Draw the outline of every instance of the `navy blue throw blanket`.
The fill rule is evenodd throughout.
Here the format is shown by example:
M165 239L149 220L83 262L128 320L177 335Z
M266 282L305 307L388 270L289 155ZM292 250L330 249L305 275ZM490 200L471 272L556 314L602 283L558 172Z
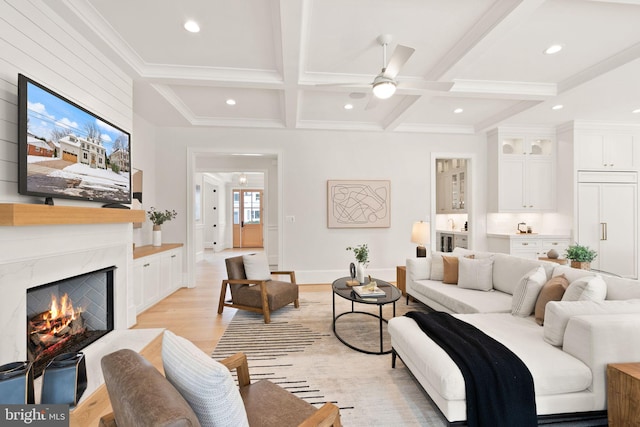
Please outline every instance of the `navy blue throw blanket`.
M460 369L465 380L467 423L469 427L482 426L493 426L518 427L537 426L535 395L532 376L524 363L511 351L503 345L475 327L444 312L425 313L413 311L405 315L415 320L420 327L432 340L443 348Z

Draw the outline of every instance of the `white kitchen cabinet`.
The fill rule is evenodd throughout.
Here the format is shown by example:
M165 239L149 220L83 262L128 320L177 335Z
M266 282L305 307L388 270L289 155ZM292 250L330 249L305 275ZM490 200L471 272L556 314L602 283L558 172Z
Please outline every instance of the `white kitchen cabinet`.
M467 185L467 168L465 159L438 159L436 163L437 170L436 173L436 214L467 213L466 205Z
M182 245L170 244L159 247L145 246L134 251L134 302L137 315L155 304L182 286Z
M489 150L489 171L488 175L489 187L489 207L492 212L544 212L556 210L555 171L556 147L553 133L539 131L535 133L523 130L519 135L514 129L508 133L497 129L488 134Z
M586 133L579 133L575 136L574 149L577 170L634 170L638 169L638 138L631 134L607 133L601 132L596 134Z
M532 259L536 259L547 256L547 252L551 249L555 249L562 258L564 253L570 242L569 236L544 235L530 234L488 234L487 237L488 248L490 252L505 253L524 258Z
M597 252L598 256L591 263L591 268L630 278L637 278L637 172L579 172L578 197L577 240L582 245L588 246Z

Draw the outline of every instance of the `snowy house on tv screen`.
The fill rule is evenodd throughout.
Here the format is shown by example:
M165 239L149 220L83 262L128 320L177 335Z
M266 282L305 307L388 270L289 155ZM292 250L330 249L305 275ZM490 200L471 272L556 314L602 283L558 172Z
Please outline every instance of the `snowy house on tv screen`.
M28 133L27 140L27 147L28 155L35 156L48 157L50 158L54 156L54 151L48 143Z
M129 172L129 151L118 148L112 152L113 153L109 156L110 164L113 165L118 165L119 171L124 172Z
M106 169L106 150L101 144L90 139L75 136L74 134L70 134L58 140L63 159L71 162L84 164L94 168Z

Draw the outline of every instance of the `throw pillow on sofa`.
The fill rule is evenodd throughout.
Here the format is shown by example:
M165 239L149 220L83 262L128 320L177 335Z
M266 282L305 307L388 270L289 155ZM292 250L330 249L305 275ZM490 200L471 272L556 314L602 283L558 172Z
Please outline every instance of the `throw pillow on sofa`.
M202 426L248 426L247 416L239 390L229 370L223 365L213 359L188 340L177 336L168 330L164 332L162 344L162 360L166 377L185 399L196 414Z
M459 265L458 256L448 256L442 255L443 263L443 283L448 284L458 284L458 279ZM465 255L464 258L475 258L475 255Z
M268 261L264 252L260 252L255 254L243 255L243 263L247 279L252 280L271 280L271 275L269 266Z
M461 288L488 291L493 289L493 258L479 259L463 258L459 258L458 285Z
M441 252L432 252L431 257L431 264L430 275L429 279L431 280L442 281L444 277L444 272L443 257L442 259L443 253Z
M544 268L541 266L524 275L515 288L512 300L512 315L523 317L531 315L534 311L537 300L541 290L545 284L546 280L546 274Z
M459 266L458 257L454 256L442 256L443 264L443 283L448 284L457 284L458 280L458 270Z
M535 319L538 324L542 326L544 323L545 308L549 301L560 301L569 285L569 282L563 273L561 275L553 277L545 283L539 294L539 295L535 304Z
M600 301L605 300L607 291L607 286L603 279L600 275L589 277L585 277L577 280L571 283L565 292L562 298L562 301L585 301L589 300L594 301Z

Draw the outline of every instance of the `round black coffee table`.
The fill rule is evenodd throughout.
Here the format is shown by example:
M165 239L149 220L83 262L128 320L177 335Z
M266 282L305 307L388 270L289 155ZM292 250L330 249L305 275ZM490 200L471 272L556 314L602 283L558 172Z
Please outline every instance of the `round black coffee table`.
M393 315L395 318L396 312L395 302L401 298L402 294L395 286L387 282L378 279L374 279L377 283L378 288L384 291L387 296L361 298L352 288L346 284L350 277L344 277L334 281L332 286L333 294L333 330L336 337L345 345L357 351L369 354L387 354L391 353L391 349L385 351L383 345L383 322L387 323L387 320L383 318L382 310L384 305L391 303L393 306ZM336 331L336 322L340 317L356 313L371 316L379 319L379 329L380 351L370 351L359 348L345 341ZM351 301L351 310L340 314L336 316L336 295L345 299ZM375 305L378 305L379 309L377 314L355 310L355 303ZM366 278L365 284L370 281Z

